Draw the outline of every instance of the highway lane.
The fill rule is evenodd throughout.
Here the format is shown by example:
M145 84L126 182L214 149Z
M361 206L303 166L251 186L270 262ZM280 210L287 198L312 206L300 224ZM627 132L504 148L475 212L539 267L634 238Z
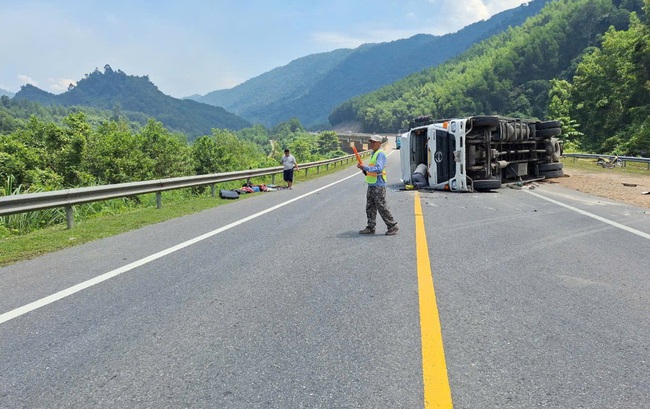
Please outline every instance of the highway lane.
M441 323L450 386L455 408L512 407L645 407L649 399L648 341L650 337L647 239L534 195L538 194L649 234L650 222L644 212L545 185L531 192L506 189L486 194L414 193L389 189L389 204L401 228L399 236L359 236L356 231L364 227L365 185L353 168L283 191L271 193L0 269L0 314L219 229L227 229L128 270L112 278L0 324L0 407L107 407L354 408L423 407L424 392L416 267L414 200L420 200ZM390 155L389 181L398 182L398 158ZM243 216L255 215L275 206L281 206L238 225Z
M450 381L455 407L470 408L487 407L511 408L534 407L572 408L645 408L650 401L649 335L650 331L650 260L648 256L650 217L642 210L547 185L531 191L503 189L497 193L460 195L435 193L423 195L432 267L441 319ZM593 216L625 225L636 233L596 220ZM540 198L560 201L571 209Z
M0 406L15 407L324 407L417 407L423 400L415 264L412 253L380 251L381 257L370 257L373 251L413 246L413 235L362 237L356 232L364 226L365 185L357 169L342 172L352 178L121 274L113 278L1 324ZM343 178L339 174L298 185L294 190L270 193L168 223L163 223L128 234L2 269L2 313L179 243L316 190ZM413 200L405 197L395 199L395 213L406 208L402 228L413 232Z

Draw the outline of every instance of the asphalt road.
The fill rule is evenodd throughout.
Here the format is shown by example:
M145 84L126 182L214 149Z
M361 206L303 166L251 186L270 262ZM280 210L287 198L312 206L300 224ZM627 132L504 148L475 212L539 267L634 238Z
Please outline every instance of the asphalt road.
M421 330L432 323L422 322L415 234L418 222L414 205L419 200L438 311L449 387L454 408L646 408L650 406L650 216L641 210L548 185L532 190L502 189L494 193L470 194L397 191L399 158L390 154L388 202L401 230L397 236L387 237L381 221L375 236L361 236L356 233L365 226L365 187L363 177L353 168L297 185L293 189L269 193L0 269L0 408L424 408L424 395L432 386L423 380L423 365L431 364L423 354ZM444 396L428 405L446 404Z

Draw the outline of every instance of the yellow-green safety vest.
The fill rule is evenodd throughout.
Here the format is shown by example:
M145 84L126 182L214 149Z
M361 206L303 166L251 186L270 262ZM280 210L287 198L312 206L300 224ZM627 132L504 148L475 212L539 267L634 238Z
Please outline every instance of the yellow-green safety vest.
M375 172L367 172L366 177L366 182L369 184L375 184L377 181L377 173ZM380 152L383 152L383 150L379 149L372 155L368 167L374 167L376 164L377 158ZM386 175L386 171L385 166L382 171L382 175L385 181L387 180Z

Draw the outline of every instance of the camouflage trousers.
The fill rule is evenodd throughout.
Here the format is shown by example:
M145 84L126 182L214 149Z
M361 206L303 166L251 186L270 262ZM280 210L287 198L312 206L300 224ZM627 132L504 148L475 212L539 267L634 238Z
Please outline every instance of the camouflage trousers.
M394 220L392 215L389 210L386 201L386 188L383 186L368 186L366 208L367 220L367 227L374 230L376 225L376 216L378 212L389 229L398 224Z

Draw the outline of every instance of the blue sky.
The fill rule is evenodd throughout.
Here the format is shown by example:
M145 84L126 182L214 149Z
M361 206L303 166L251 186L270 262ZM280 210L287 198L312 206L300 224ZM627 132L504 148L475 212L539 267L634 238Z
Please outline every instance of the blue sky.
M342 48L353 48L362 44L391 41L421 33L439 35L457 31L465 26L526 2L520 0L199 0L0 0L0 24L3 34L0 38L0 89L16 92L27 82L49 92L58 93L65 91L68 86L98 68L102 71L106 64L129 75L146 76L164 93L178 98L232 87L277 67L283 66L300 57Z

